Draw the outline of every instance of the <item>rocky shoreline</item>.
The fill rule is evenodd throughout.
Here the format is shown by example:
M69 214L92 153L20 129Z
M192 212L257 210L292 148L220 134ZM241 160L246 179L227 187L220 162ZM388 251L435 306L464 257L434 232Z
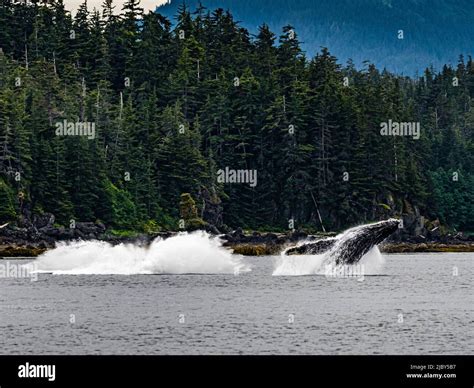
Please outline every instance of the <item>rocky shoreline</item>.
M278 255L286 248L300 241L314 241L337 235L334 233L327 233L323 235L311 235L301 232L296 232L284 234L266 233L253 232L245 234L239 229L223 236L225 241L224 246L231 248L238 254L255 256L270 255ZM461 234L441 236L437 239L427 240L421 237L400 239L398 232L379 245L381 252L388 253L442 252L474 252L474 238L470 236L468 237Z
M455 244L451 244L437 243L433 242L431 243L387 243L381 246L380 250L385 253L428 253L451 252L474 252L474 242L467 243Z
M57 227L53 225L54 217L46 217L35 221L36 224L28 227L19 227L12 225L3 226L0 230L0 258L27 257L35 257L54 247L59 241L94 240L104 241L111 244L130 243L141 245L149 245L156 237L167 238L173 236L178 232L166 232L146 234L138 234L132 237L127 237L115 235L109 232L103 224L79 222L72 228ZM295 244L300 241L315 241L336 235L331 233L311 235L301 231L296 231L285 233L261 233L256 231L244 233L243 229L237 229L226 234L218 234L224 240L224 245L238 254L255 256L272 255L277 255L286 248ZM423 236L409 237L397 232L380 245L380 251L387 253L433 252L474 252L474 237L460 234L439 236L433 236L429 239ZM207 230L212 234L217 234L214 230Z

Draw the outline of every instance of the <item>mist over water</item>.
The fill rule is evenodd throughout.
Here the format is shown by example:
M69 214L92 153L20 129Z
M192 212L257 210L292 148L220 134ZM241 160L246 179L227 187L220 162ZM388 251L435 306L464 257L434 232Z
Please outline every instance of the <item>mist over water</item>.
M62 274L79 275L87 274L91 275L95 274L104 275L112 274L121 275L148 274L232 274L236 275L250 270L249 266L244 263L241 256L232 254L230 250L222 247L222 241L203 232L195 232L193 233L182 233L176 236L165 239L158 238L147 247L130 244L120 244L114 246L106 242L96 241L81 241L65 243L59 243L56 248L41 255L36 262L37 264L38 272L50 272L57 275Z

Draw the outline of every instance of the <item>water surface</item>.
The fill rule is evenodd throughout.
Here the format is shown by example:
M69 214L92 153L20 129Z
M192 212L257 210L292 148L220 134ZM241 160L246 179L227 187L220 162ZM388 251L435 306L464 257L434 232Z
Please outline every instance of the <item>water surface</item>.
M63 275L39 274L37 281L19 278L0 278L0 348L2 354L474 354L474 316L473 305L474 255L470 253L402 254L385 255L384 276L365 276L364 280L328 278L324 276L273 276L276 257L249 257L244 260L251 265L252 271L239 274L187 275Z

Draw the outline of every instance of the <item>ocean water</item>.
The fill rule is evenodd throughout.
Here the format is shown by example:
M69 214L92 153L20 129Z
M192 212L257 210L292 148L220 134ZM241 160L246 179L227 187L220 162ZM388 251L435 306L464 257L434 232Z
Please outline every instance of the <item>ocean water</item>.
M343 278L313 274L315 257L292 257L293 263L282 263L282 257L249 257L229 256L218 247L207 247L204 256L196 253L196 246L189 252L185 247L174 259L162 244L158 250L167 252L156 259L151 249L123 246L111 253L106 246L92 248L87 244L88 253L84 255L84 248L70 247L33 261L36 269L45 272L34 274L38 278L0 277L0 354L377 354L474 354L474 255L470 253L402 254L380 255L378 250L363 259L371 275ZM188 260L194 273L204 266L203 273L185 274ZM18 266L29 261L8 260L10 266ZM6 266L7 260L0 260L0 265ZM299 258L302 264L293 261ZM113 256L117 264L114 269Z

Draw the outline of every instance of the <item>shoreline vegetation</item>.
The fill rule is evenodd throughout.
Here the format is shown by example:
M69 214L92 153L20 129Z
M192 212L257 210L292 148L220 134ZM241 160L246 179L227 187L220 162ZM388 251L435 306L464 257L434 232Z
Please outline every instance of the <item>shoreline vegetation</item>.
M285 249L303 241L314 241L337 235L336 233L310 234L300 231L296 231L284 233L263 233L256 231L249 231L243 232L241 228L229 233L219 235L223 242L223 246L232 250L234 254L238 254L246 256L263 256L278 255ZM70 239L58 239L54 241L40 238L35 241L27 241L19 239L14 240L0 235L0 259L17 258L35 258L48 250L55 248L56 242L64 242L81 240L86 241L96 240L107 242L113 245L122 243L126 244L149 245L156 237L167 238L172 237L180 232L164 232L147 234L131 232L112 233L106 232L98 236L82 236ZM464 236L459 234L455 236L445 236L436 241L417 242L411 241L393 241L393 236L378 246L382 253L425 253L448 252L474 252L474 238L470 236Z

